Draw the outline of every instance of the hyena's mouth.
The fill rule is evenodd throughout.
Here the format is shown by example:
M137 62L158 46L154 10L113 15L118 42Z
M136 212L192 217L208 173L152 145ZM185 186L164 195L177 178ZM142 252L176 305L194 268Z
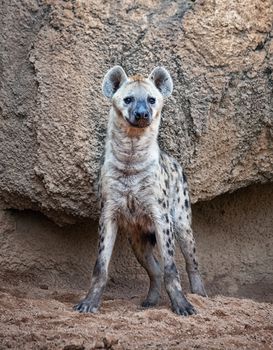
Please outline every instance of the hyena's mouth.
M131 126L137 128L145 128L149 126L150 126L151 122L151 120L143 119L141 119L137 121L132 121L128 118L125 118L126 120L130 125Z

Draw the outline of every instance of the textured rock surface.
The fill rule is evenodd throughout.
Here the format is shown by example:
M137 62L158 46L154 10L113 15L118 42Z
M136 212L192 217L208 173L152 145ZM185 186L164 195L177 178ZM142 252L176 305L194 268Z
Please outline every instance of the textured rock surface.
M163 148L175 156L185 165L190 182L193 201L206 200L252 183L273 181L273 109L272 100L273 78L273 41L272 37L273 5L271 0L197 1L100 1L40 1L30 0L22 2L3 0L0 10L1 55L0 134L0 194L2 207L29 208L41 211L59 223L72 222L76 219L86 217L97 218L96 198L94 191L100 156L102 152L109 105L101 95L101 80L107 69L114 64L121 64L129 74L139 71L147 75L155 65L162 64L169 69L174 79L175 89L173 96L168 100L164 113L160 139Z

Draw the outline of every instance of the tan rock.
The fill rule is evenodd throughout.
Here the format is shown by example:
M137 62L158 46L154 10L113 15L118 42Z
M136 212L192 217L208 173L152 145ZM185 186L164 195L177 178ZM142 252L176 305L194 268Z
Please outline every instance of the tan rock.
M162 64L169 69L174 79L175 89L164 110L160 139L161 146L184 164L189 178L193 202L208 199L253 183L273 181L273 140L272 124L273 116L272 93L273 82L272 35L273 5L271 0L233 1L201 1L155 2L150 0L134 2L128 1L102 3L98 1L43 1L39 7L33 0L21 3L6 0L2 5L0 22L2 67L0 101L0 196L3 207L29 208L41 211L61 224L85 217L98 218L95 184L103 147L109 105L101 93L101 80L107 69L114 64L121 64L129 74L139 71L147 75L155 65Z

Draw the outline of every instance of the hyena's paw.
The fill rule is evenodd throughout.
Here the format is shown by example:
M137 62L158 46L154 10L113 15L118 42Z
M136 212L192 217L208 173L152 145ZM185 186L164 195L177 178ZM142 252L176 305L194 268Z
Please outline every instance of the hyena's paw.
M145 299L141 304L141 306L145 308L149 308L153 307L157 305L157 301L152 301L148 299Z
M191 288L192 293L199 295L203 297L208 297L208 296L205 289L203 285L200 285L202 286L198 286L197 288Z
M94 304L92 301L88 300L83 300L78 303L78 304L73 307L74 310L79 312L82 313L96 313L99 307L99 306Z
M190 279L191 288L191 292L198 295L205 297L207 297L207 294L205 289L201 278L199 274L195 275L192 275Z
M173 303L172 308L173 312L179 315L184 316L188 316L192 315L197 314L197 313L194 307L187 301L184 302L179 304L177 303L174 305Z
M154 289L150 291L149 292L146 298L141 304L141 306L145 308L149 308L157 305L159 301L160 297L160 292L158 290Z

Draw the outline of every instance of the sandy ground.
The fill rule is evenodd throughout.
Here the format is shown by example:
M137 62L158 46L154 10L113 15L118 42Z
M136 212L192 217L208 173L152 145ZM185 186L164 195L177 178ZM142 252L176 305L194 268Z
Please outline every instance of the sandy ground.
M71 310L72 306L84 295L84 291L52 289L45 285L35 287L27 282L15 284L15 278L12 284L7 280L0 281L0 349L55 349L72 350L105 349L241 349L273 349L273 304L259 303L251 300L231 298L220 296L209 298L204 298L193 295L187 295L198 310L198 315L185 318L177 316L171 312L167 300L163 300L157 308L144 309L139 306L142 296L128 296L120 290L111 292L111 287L107 292L99 314L79 314Z

